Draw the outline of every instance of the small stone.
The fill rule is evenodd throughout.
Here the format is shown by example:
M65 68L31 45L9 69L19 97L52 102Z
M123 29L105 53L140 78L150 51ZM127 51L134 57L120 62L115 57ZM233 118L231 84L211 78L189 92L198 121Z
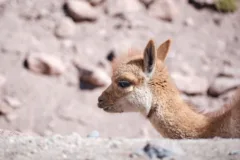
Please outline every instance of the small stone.
M106 0L88 0L88 1L91 5L96 6L101 4Z
M67 0L65 6L67 14L73 19L73 20L78 22L79 21L95 21L97 19L98 15L94 8L87 2L83 1L73 0L69 0L68 2Z
M110 148L115 149L119 148L119 144L116 142L112 142L110 146Z
M239 79L235 79L226 77L217 77L210 86L207 93L208 93L208 95L215 97L217 97L231 90L236 89L239 85L240 87L240 81Z
M22 133L15 131L6 130L0 129L0 136L2 137L7 136L12 137L8 139L10 140L8 140L10 144L11 143L15 143L15 138L11 138L13 137L11 136L17 136L24 135Z
M191 0L192 2L200 5L213 5L215 2L215 0Z
M130 158L137 158L141 157L148 158L145 156L145 152L141 149L139 149L129 155Z
M149 15L158 19L159 19L171 22L172 21L175 19L178 13L178 9L174 1L172 0L163 0L159 1L154 1L154 2L149 8Z
M6 78L2 75L0 73L0 87L4 85L6 82Z
M206 93L207 90L209 85L208 82L205 78L201 78L195 75L182 75L178 73L173 73L172 76L176 85L178 89L186 94L191 95L200 95Z
M143 150L145 153L146 154L147 154L149 158L153 159L155 158L162 159L166 157L169 157L173 155L173 152L170 151L166 149L159 146L158 146L148 143L143 149Z
M101 87L109 85L111 83L111 79L109 75L103 69L95 67L96 66L92 66L85 64L84 64L80 62L75 62L74 61L75 65L79 71L80 76L80 80L84 82L86 82L92 85L99 87Z
M213 22L218 26L220 26L222 21L221 20L220 18L213 18Z
M115 52L112 50L111 49L107 55L107 60L111 62L116 58Z
M66 39L64 40L62 40L61 43L61 48L66 49L71 49L72 47L72 50L75 46L75 43L74 45L73 41Z
M111 83L111 79L110 78L102 69L97 68L94 70L89 75L88 73L90 72L86 72L82 74L81 79L86 81L90 82L90 83L100 87L106 86L110 84Z
M99 67L104 68L106 67L105 63L104 63L101 61L100 60L97 64Z
M150 5L155 1L153 0L138 0L146 6L147 9L149 6Z
M8 140L10 144L14 144L15 143L15 139L11 138L8 139L10 140Z
M229 77L233 77L240 78L240 70L238 68L228 67L230 66L225 66L222 71L219 72L219 76Z
M192 18L188 17L190 18L185 19L184 24L184 25L189 26L194 26L194 22Z
M14 110L12 108L7 105L3 103L0 103L0 115L6 115L12 112Z
M39 19L41 19L48 16L49 14L49 10L45 9L43 9L38 12L40 13L38 13L36 18Z
M68 157L66 154L62 154L62 157L63 159L67 159Z
M113 0L108 0L106 6L107 7L106 10L107 13L112 16L121 15L122 15L122 14L126 16L127 14L132 13L136 13L144 11L145 8L144 7L138 0L119 0L121 1Z
M4 101L13 108L15 109L20 107L22 103L16 98L14 97L6 96L5 98L4 96Z
M95 130L96 131L93 131L89 134L86 136L89 138L98 138L99 136L99 132Z
M33 72L40 74L51 75L61 75L65 71L65 67L62 61L56 57L54 56L43 53L37 53L33 54L33 53L26 58L25 63L25 67L32 71Z
M104 37L106 37L108 33L106 29L101 29L98 31L99 35L100 35Z
M15 113L12 113L5 115L7 121L11 122L17 119L18 117L19 116Z
M55 31L55 35L60 38L68 38L72 37L75 33L76 28L75 24L72 20L68 18L65 18L59 22L56 26Z
M231 156L236 155L240 155L240 150L235 150L237 151L232 151L227 154Z

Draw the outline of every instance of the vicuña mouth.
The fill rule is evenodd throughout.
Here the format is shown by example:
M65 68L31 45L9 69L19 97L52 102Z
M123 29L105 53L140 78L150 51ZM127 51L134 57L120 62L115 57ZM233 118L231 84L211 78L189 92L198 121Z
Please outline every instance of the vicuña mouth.
M109 108L103 108L104 111L109 111Z
M107 111L109 107L110 106L105 106L100 103L97 104L99 108L104 109L102 110Z
M102 103L98 103L97 106L102 109L106 108L108 106L103 105Z

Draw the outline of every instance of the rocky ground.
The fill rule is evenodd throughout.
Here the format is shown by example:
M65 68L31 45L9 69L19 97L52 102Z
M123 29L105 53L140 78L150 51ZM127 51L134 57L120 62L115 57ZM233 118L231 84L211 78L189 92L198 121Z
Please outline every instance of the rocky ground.
M93 131L93 134L98 134L102 137L120 137L137 138L148 137L155 138L160 137L149 123L140 115L136 113L114 114L107 113L97 108L97 98L106 86L110 83L109 74L111 70L109 60L125 52L130 48L136 48L143 49L149 39L153 38L158 45L170 37L174 41L167 62L168 68L178 87L183 93L183 97L190 101L198 107L209 107L213 109L225 104L240 83L240 9L233 13L220 13L208 8L197 9L186 0L159 1L155 0L123 0L119 1L111 0L71 0L67 1L61 0L23 0L0 0L0 27L1 32L0 43L0 128L30 133L38 135L50 135L54 133L65 134L76 132L83 136Z
M109 139L93 138L82 138L77 134L72 134L68 136L63 136L57 135L44 137L20 136L0 136L0 158L6 160L29 160L36 159L49 160L53 159L58 160L100 160L155 160L159 159L170 160L190 160L194 159L199 160L239 160L240 156L240 140L226 139L196 140L180 140L158 139L143 139L145 138L137 139L135 138L130 140L122 138Z

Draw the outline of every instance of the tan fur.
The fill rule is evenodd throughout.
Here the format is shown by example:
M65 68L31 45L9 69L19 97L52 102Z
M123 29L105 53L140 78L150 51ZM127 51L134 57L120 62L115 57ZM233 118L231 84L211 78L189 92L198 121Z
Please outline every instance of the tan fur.
M112 83L102 94L99 98L98 106L108 112L114 112L118 113L123 112L139 112L149 119L158 132L165 137L178 139L183 138L211 138L217 136L217 137L232 138L240 138L240 89L236 96L236 100L230 105L223 106L219 111L209 112L205 110L203 111L198 111L194 110L181 99L180 94L171 78L170 77L164 62L170 47L171 41L169 40L160 45L160 46L157 50L157 55L155 55L154 42L151 40L146 47L143 55L132 54L135 56L125 56L124 60L119 61L115 64L112 77ZM130 82L131 86L123 88L118 85L123 81Z

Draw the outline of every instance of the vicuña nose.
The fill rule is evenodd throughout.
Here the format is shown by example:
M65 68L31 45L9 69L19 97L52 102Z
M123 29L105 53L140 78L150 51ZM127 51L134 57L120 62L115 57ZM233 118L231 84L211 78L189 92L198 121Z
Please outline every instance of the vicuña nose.
M101 96L99 97L98 98L98 103L104 102L103 101L103 97Z

